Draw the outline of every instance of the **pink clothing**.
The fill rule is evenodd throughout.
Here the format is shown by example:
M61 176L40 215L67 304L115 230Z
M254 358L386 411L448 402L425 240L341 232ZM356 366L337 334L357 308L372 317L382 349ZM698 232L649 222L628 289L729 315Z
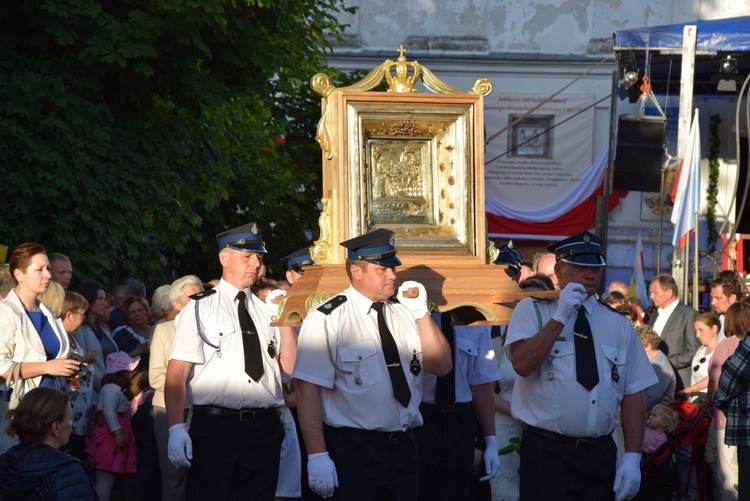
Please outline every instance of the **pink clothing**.
M126 445L122 447L117 447L114 435L109 428L102 413L97 411L95 424L88 434L86 440L85 449L92 467L96 470L101 470L119 474L136 474L136 458L135 441L130 422L128 411L117 414L120 429L126 438Z
M723 364L736 350L742 338L732 336L721 341L716 348L713 356L710 360L708 373L709 381L714 381L717 385L721 375L721 368ZM722 430L726 429L726 416L719 410L713 407L713 417L711 424L715 429Z
M653 452L662 444L667 441L667 437L664 432L655 430L647 426L645 429L643 442L642 449L644 453L649 453Z

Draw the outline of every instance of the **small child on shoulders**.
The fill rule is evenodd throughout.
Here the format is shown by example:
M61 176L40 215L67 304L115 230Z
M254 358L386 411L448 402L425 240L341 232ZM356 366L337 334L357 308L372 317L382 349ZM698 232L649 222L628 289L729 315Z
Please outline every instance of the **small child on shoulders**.
M647 424L644 434L644 439L642 449L644 453L650 453L654 451L667 440L667 434L672 432L679 421L679 416L677 412L665 405L659 404L655 404L652 408L648 415Z

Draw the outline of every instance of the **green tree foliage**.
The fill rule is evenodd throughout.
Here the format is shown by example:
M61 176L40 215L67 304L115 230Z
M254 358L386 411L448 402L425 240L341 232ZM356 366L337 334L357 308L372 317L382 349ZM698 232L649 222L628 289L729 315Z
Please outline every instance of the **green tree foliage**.
M123 275L135 275L154 287L184 273L195 273L206 280L219 275L214 234L253 220L258 222L269 248L268 265L272 269L280 257L309 243L304 232L316 230L321 156L313 137L320 108L308 85L309 77L326 69L325 56L330 47L327 36L338 36L343 28L336 21L335 12L344 9L343 0L8 0L0 3L0 195L0 243L13 247L25 241L36 241L71 258L78 276L113 284Z

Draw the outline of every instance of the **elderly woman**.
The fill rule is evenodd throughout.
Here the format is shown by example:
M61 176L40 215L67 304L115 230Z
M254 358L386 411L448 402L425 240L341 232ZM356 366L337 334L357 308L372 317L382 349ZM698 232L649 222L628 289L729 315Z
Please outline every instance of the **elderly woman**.
M658 378L658 382L644 390L644 394L646 401L646 408L650 409L657 404L667 404L675 401L676 376L673 368L665 354L659 350L661 339L650 326L645 325L635 327L646 352L648 358Z
M68 394L73 412L72 429L67 448L68 453L81 460L88 460L84 450L85 437L89 427L89 414L95 403L93 399L94 395L92 379L90 375L88 377L65 380L63 390ZM89 305L85 298L76 292L66 291L60 315L60 322L67 334L70 345L70 351L77 354L88 364L92 364L96 357L96 352L85 353L82 346L78 346L73 334L83 323Z
M0 457L0 499L7 501L22 500L31 501L52 500L65 501L97 499L92 485L83 463L76 459L58 450L67 443L72 428L72 413L67 394L54 388L39 387L29 391L15 409L8 412L8 424L7 433L18 436L20 443L12 447Z
M169 297L170 285L161 285L155 289L151 299L151 308L152 332L156 324L167 321L173 320L176 316L178 312L174 307Z
M33 243L24 243L14 250L10 258L10 272L16 287L0 302L0 379L14 383L10 399L10 408L15 407L28 391L39 386L58 387L57 376L72 377L78 370L78 362L66 358L69 348L68 339L52 311L38 300L38 296L47 290L50 282L49 262L43 246Z
M124 324L113 331L112 335L120 350L128 353L129 356L133 357L142 356L142 366L148 366L148 361L149 343L151 332L150 320L151 316L151 312L147 300L141 297L130 296L124 300L122 306L122 319Z

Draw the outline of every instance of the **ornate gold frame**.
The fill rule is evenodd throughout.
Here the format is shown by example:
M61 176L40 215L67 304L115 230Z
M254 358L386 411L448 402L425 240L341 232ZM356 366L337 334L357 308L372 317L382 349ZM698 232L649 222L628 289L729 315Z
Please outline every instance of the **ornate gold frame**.
M315 265L306 267L304 275L293 285L279 311L276 325L297 325L311 308L347 287L350 283L345 270L346 251L339 243L365 233L374 227L385 227L395 232L398 256L404 264L397 271L399 280L415 280L425 285L432 309L452 312L456 322L502 324L508 323L513 303L525 296L506 273L505 266L493 265L499 251L487 238L485 220L483 97L491 92L492 86L488 79L477 79L469 91L464 92L444 84L419 62L406 60L402 46L397 62L387 60L354 85L336 89L324 73L311 78L311 87L322 95L322 113L316 136L323 152L323 187L322 210L319 218L320 236L310 249ZM388 92L370 92L385 79L388 83ZM420 80L431 93L416 92L415 84Z
M313 259L320 264L345 262L345 252L337 243L362 234L376 227L384 227L394 231L400 259L406 264L438 262L447 259L470 263L486 263L494 250L487 242L484 214L484 196L483 96L491 92L492 86L488 79L477 79L470 91L464 92L443 83L417 61L407 61L402 47L397 62L387 60L354 85L336 89L323 73L311 78L311 87L323 96L323 110L316 137L323 151L323 187L325 195L320 221L321 234L312 251ZM428 89L439 95L417 92L414 85L421 78ZM367 92L380 84L384 78L389 84L388 92Z

